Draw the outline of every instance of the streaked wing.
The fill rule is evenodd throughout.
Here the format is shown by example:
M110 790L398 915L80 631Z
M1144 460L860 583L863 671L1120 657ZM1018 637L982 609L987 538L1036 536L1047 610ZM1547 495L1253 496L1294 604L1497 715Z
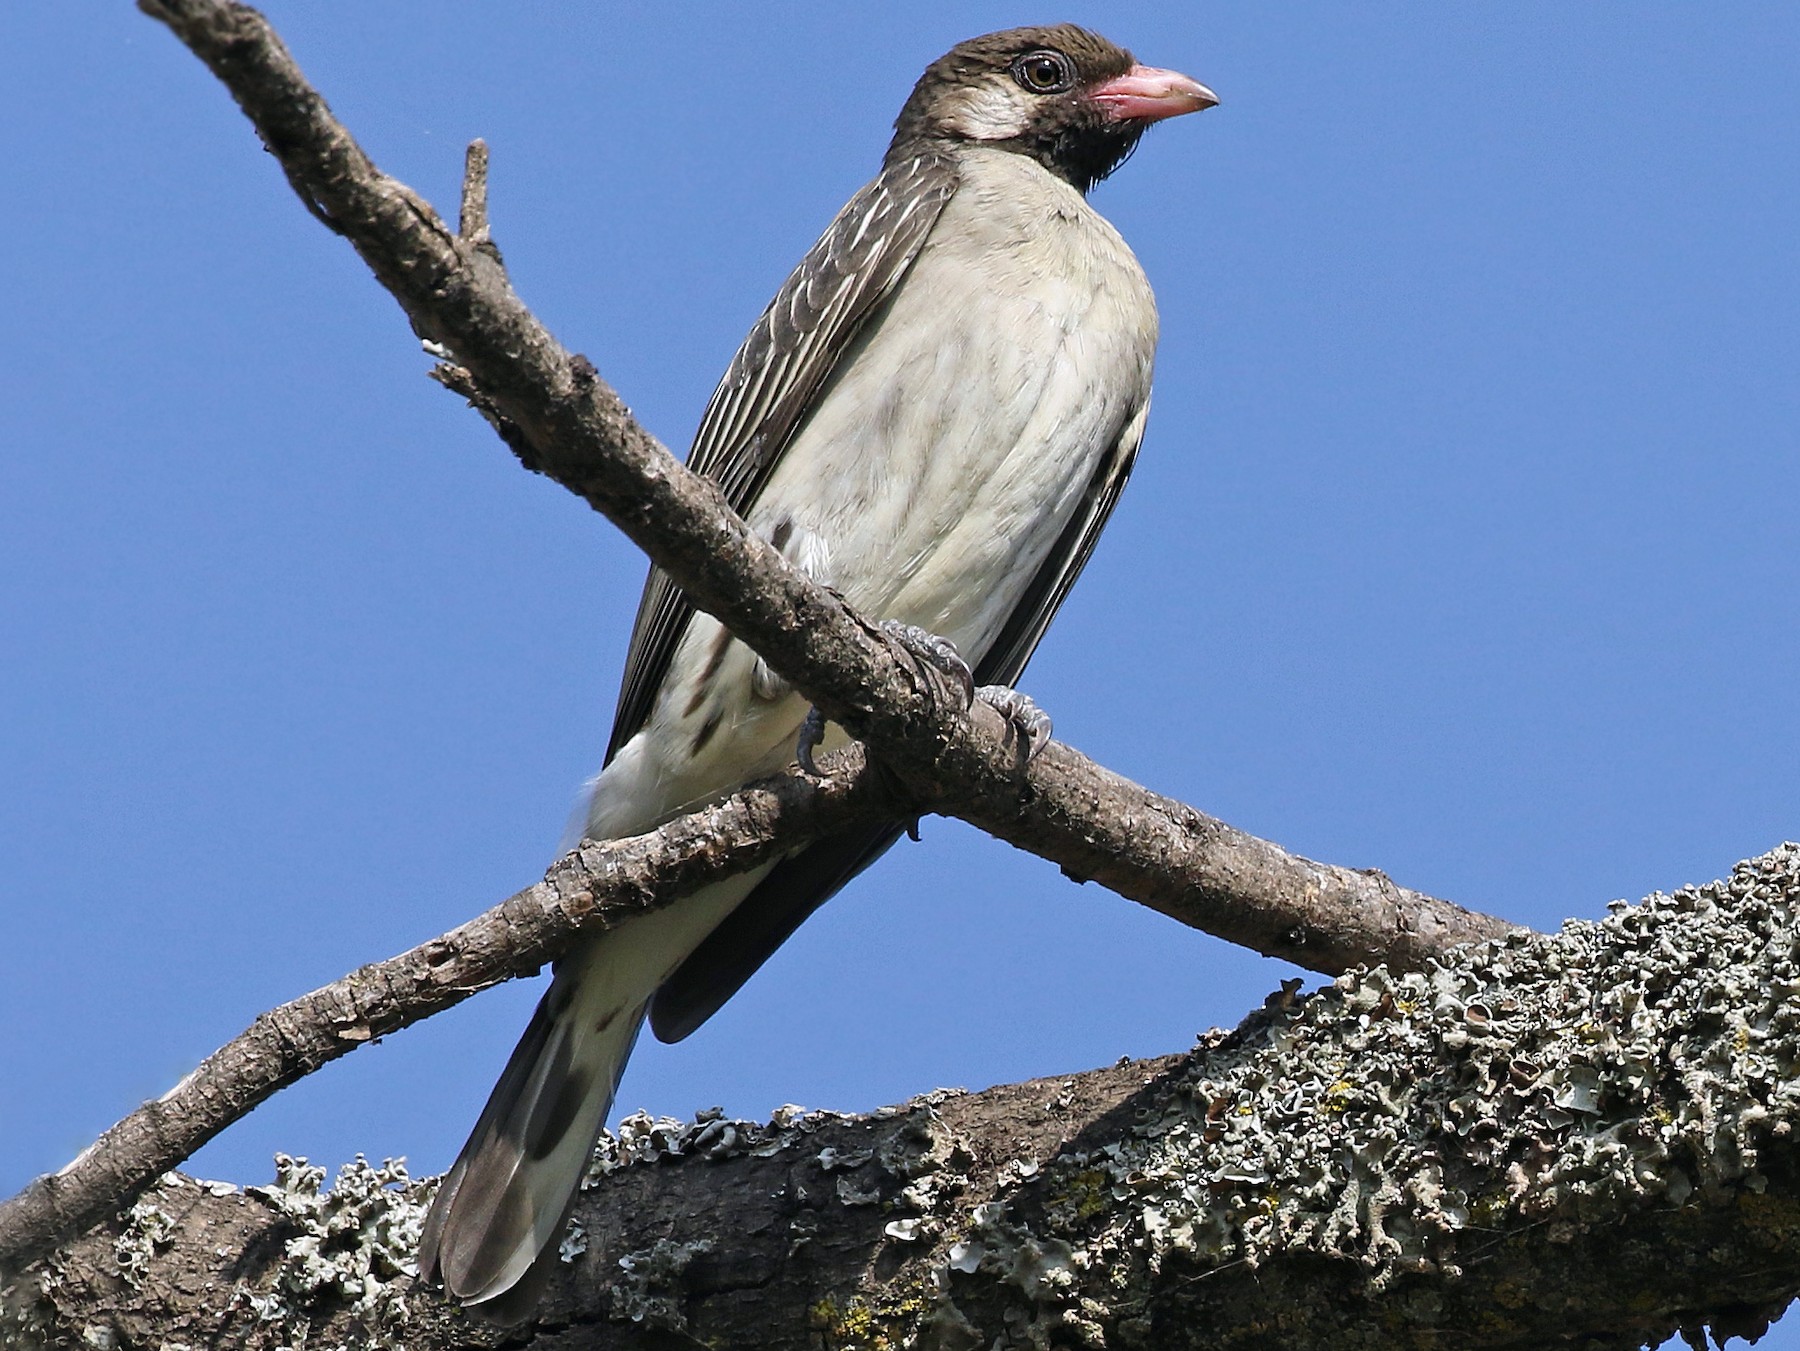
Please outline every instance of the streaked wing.
M924 154L889 166L848 202L775 295L740 347L707 405L688 460L689 468L714 480L738 514L746 515L773 468L806 417L812 401L862 327L907 270L958 183L953 162L946 155ZM645 724L693 610L687 600L659 569L651 567L632 634L607 760Z
M894 844L901 828L878 823L821 840L781 862L667 979L651 1002L650 1020L655 1034L662 1041L680 1041L710 1018L816 909ZM1014 684L1090 556L1129 476L1145 428L1147 403L1130 419L1090 480L1076 512L1021 597L993 645L973 665L977 684Z

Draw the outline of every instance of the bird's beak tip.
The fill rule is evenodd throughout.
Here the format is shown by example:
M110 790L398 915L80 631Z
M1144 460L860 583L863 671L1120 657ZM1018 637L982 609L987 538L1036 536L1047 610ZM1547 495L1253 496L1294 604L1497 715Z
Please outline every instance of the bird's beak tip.
M1176 71L1136 65L1124 74L1103 82L1092 89L1090 97L1105 109L1114 120L1152 122L1203 110L1217 105L1221 101L1210 88Z

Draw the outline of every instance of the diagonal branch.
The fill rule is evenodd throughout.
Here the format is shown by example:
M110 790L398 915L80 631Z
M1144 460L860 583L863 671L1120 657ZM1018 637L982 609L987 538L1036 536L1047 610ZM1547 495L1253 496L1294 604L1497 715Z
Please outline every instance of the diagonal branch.
M982 704L962 711L870 624L793 567L727 507L714 484L688 472L640 426L586 358L566 352L514 294L484 233L463 240L408 187L380 173L306 80L261 14L226 0L141 0L141 7L167 24L228 87L306 204L353 245L426 339L449 350L491 407L516 426L520 439L510 442L524 463L580 495L640 545L698 606L717 617L832 719L854 733L923 801L1128 896L1189 921L1195 892L1225 916L1204 926L1265 953L1332 970L1377 954L1407 967L1456 943L1506 932L1505 923L1396 886L1384 877L1296 858L1106 771L1058 744L1024 766L1006 721Z
M599 843L589 842L559 860L539 882L452 931L268 1011L171 1089L114 1125L62 1171L39 1179L0 1206L0 1278L129 1203L142 1189L276 1092L339 1057L503 981L535 973L581 932L600 932L679 899L712 882L747 871L832 831L897 814L891 779L871 767L860 748L850 747L822 762L831 775L819 780L784 775L750 786L715 806L684 816L646 835Z
M511 291L477 203L465 202L467 237L459 237L410 189L378 171L309 85L260 13L222 0L141 0L225 82L313 215L350 241L428 341L448 350L523 463L582 496L650 554L700 607L717 616L832 718L863 740L893 780L880 783L860 754L836 760L839 776L820 785L793 778L768 783L645 838L586 848L489 916L400 958L368 968L265 1017L165 1098L120 1123L68 1168L0 1208L0 1265L14 1268L48 1243L115 1208L259 1100L351 1047L437 1010L496 980L539 967L585 922L603 927L642 906L665 903L870 812L890 817L924 809L951 814L1178 919L1258 950L1331 973L1372 958L1412 968L1458 944L1507 932L1504 922L1397 886L1382 875L1307 861L1139 786L1057 743L1026 765L1006 721L982 703L964 711L866 621L794 569L726 507L714 485L686 471L634 419L585 358L565 352ZM758 816L762 793L782 805Z

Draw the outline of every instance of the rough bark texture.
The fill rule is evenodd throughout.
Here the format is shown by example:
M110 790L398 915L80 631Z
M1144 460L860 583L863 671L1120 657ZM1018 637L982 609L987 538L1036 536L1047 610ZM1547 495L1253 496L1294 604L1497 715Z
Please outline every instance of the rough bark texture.
M1210 1034L1192 1054L971 1094L942 1093L862 1118L784 1111L770 1124L628 1120L603 1149L564 1268L533 1325L504 1334L469 1323L406 1276L426 1188L358 1162L323 1196L318 1171L290 1163L277 1187L247 1191L168 1179L121 1223L85 1237L17 1287L0 1332L24 1345L275 1347L309 1345L854 1348L1152 1347L1157 1348L1637 1348L1677 1332L1756 1335L1800 1288L1800 845L1740 865L1729 880L1615 907L1608 919L1485 944L1421 972L1355 971L1307 999L1279 995L1235 1032Z

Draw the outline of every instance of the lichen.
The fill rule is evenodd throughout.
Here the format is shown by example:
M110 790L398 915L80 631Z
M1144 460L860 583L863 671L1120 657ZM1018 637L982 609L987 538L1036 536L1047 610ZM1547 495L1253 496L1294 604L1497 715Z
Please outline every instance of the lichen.
M1130 1296L1139 1271L1153 1283L1170 1263L1189 1274L1305 1253L1357 1264L1374 1294L1417 1272L1456 1276L1471 1242L1542 1223L1554 1239L1637 1207L1679 1208L1697 1194L1733 1189L1746 1223L1785 1233L1800 1222L1800 1206L1761 1200L1760 1148L1792 1132L1800 1101L1800 846L1789 845L1737 867L1730 879L1612 907L1603 921L1571 921L1556 935L1515 934L1414 973L1355 970L1305 999L1277 1002L1234 1034L1209 1034L1172 1090L1120 1140L1060 1156L1046 1168L1034 1223L998 1202L979 1207L942 1262L945 1289L979 1271L1008 1281L1020 1296L1008 1345L1038 1344L1050 1328L1080 1341L1083 1290L1107 1299ZM1429 1324L1433 1312L1421 1306L1404 1316Z
M1456 963L1396 976L1381 967L1344 976L1223 1058L1202 1056L1166 1116L1088 1163L1107 1172L1118 1201L1127 1175L1138 1200L1167 1219L1151 1260L1176 1250L1212 1262L1304 1249L1355 1258L1376 1269L1454 1261L1474 1203L1490 1224L1503 1216L1576 1220L1613 1214L1624 1200L1685 1200L1694 1187L1738 1183L1756 1189L1757 1137L1792 1118L1800 1093L1793 1071L1800 1062L1800 966L1791 940L1768 943L1751 935L1793 934L1792 848L1739 869L1729 881L1615 906L1603 922L1572 921L1557 936L1518 936L1460 955ZM1507 1178L1506 1205L1491 1195L1473 1200L1462 1184L1497 1171ZM1289 1180L1272 1208L1261 1183L1276 1175ZM1283 1068L1279 1085L1264 1078L1271 1053ZM1355 1077L1335 1073L1347 1055Z
M408 1194L409 1179L403 1160L386 1160L377 1168L360 1155L342 1167L332 1188L322 1191L325 1171L300 1158L277 1154L274 1185L244 1189L269 1204L300 1232L286 1240L271 1278L254 1289L240 1288L236 1302L262 1323L295 1327L291 1346L304 1343L306 1324L326 1306L342 1302L367 1343L375 1330L403 1326L411 1316L397 1276L415 1276L418 1239L426 1207Z
M858 1293L843 1301L829 1295L808 1306L808 1323L824 1351L888 1351L917 1344L916 1334L923 1330L934 1339L929 1344L937 1351L972 1351L979 1341L966 1338L979 1335L954 1307L938 1297L913 1294L871 1297Z
M589 1187L619 1168L666 1159L697 1155L716 1161L743 1155L766 1158L796 1147L826 1124L853 1119L834 1112L812 1111L789 1104L776 1109L768 1123L726 1117L721 1107L702 1110L690 1121L638 1111L622 1119L614 1130L600 1132L583 1184Z
M173 1242L176 1226L174 1218L164 1209L149 1199L139 1199L127 1212L123 1226L113 1245L115 1259L120 1275L127 1285L135 1288L140 1284L142 1273L152 1265L156 1257L167 1250Z
M712 1252L714 1245L710 1239L679 1242L663 1239L648 1248L629 1253L617 1260L621 1275L609 1291L612 1318L679 1333L688 1330L684 1307L687 1268L698 1258Z

